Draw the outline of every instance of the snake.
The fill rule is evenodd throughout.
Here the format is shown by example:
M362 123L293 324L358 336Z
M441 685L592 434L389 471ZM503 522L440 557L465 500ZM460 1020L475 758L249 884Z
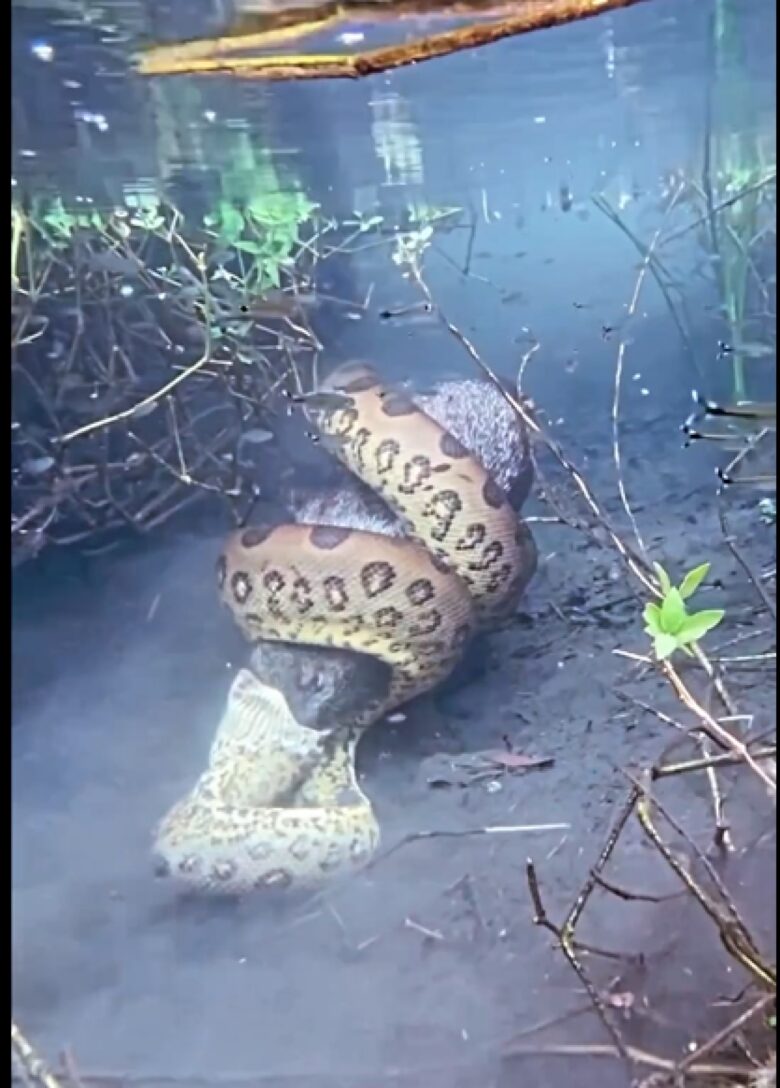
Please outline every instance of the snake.
M323 731L292 711L289 693L265 682L248 667L237 671L211 747L207 767L186 797L176 803L155 829L155 871L201 893L236 894L271 888L311 890L366 866L380 843L379 823L355 772L355 749L365 730L408 701L434 689L451 674L475 636L511 616L537 567L537 552L531 532L506 490L449 425L452 410L440 422L404 389L388 383L367 363L346 363L336 369L304 403L304 412L325 449L390 513L391 529L379 519L376 532L339 523L340 519L257 524L234 531L223 543L216 565L219 596L249 643L310 654L345 653L382 667L385 683L371 685L342 721Z

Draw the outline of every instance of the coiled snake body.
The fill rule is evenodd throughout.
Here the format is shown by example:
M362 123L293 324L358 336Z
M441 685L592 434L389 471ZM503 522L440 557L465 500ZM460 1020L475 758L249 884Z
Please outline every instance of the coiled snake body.
M362 731L396 706L434 687L450 673L473 634L511 613L537 566L533 539L503 490L473 453L402 391L384 385L373 370L360 364L340 367L306 409L328 449L399 517L404 535L356 530L333 524L256 526L231 535L216 564L221 597L250 642L279 642L356 651L385 662L390 678L380 694L366 702L342 727L324 733L298 723L282 693L262 683L246 668L237 673L210 753L209 766L187 798L175 805L157 829L155 848L160 873L171 874L198 890L233 893L265 887L310 887L364 864L378 846L379 829L370 803L357 784L353 751Z

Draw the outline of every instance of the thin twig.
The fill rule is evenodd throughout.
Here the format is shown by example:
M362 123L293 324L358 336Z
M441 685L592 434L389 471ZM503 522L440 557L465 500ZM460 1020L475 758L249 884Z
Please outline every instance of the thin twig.
M766 965L751 936L716 871L686 833L657 799L651 795L647 787L631 776L627 775L640 792L636 807L637 816L643 831L660 852L664 859L714 923L724 947L752 976L763 988L774 992L776 988L776 978L774 970ZM706 894L690 873L665 843L652 821L651 806L656 808L677 833L681 835L692 848L721 896L722 906Z
M620 441L620 403L624 365L627 343L626 336L621 336L618 348L615 368L611 416L612 428L612 450L619 496L630 525L638 550L647 562L647 549L641 534L635 515L628 498L622 464ZM636 313L643 284L653 260L655 250L662 233L664 220L662 220L645 251L627 310L626 318L629 322ZM665 210L664 219L673 209L684 189L682 182Z
M630 1066L630 1059L623 1040L603 1000L585 971L576 954L576 929L586 905L597 885L598 878L606 866L634 809L639 793L633 788L629 793L607 838L596 862L592 868L586 881L571 907L562 926L556 926L547 915L542 901L540 887L535 867L530 858L526 864L526 874L529 892L533 906L535 924L542 926L554 934L565 957L581 981L595 1009L619 1051Z
M675 1069L675 1074L679 1075L686 1072L700 1061L702 1057L708 1056L724 1047L727 1042L742 1028L751 1020L770 1006L775 1000L775 994L764 994L756 1001L732 1021L717 1032L708 1040L697 1047L679 1061Z
M380 862L384 861L403 847L413 842L443 838L453 839L489 835L519 834L552 831L569 830L571 825L562 823L543 824L502 825L460 830L449 829L435 830L425 830L408 833L400 840L385 850L375 855L366 868L373 868Z
M65 1088L55 1074L51 1072L48 1065L25 1036L12 1018L11 1025L11 1033L12 1055L18 1062L21 1069L31 1085L35 1085L39 1088Z
M652 770L652 776L654 780L694 772L712 767L719 767L744 763L744 759L738 754L730 752L716 754L705 758L692 759L673 764L655 765ZM776 759L777 751L776 746L773 746L753 751L753 757L756 761Z
M626 901L635 901L657 903L663 902L678 898L681 893L672 893L664 895L654 895L647 893L641 893L630 891L608 880L598 873L594 875L595 881L599 886L617 897Z
M628 1050L616 1025L596 987L592 983L577 955L570 934L565 927L559 927L552 922L546 912L541 895L537 874L533 862L529 859L526 864L527 884L534 912L533 923L544 928L554 935L564 956L578 977L593 1007L611 1038L618 1053L626 1063L630 1076L633 1072L632 1061Z
M475 22L450 31L354 54L266 54L258 56L211 55L189 58L176 56L173 47L151 48L140 58L139 71L144 75L225 73L233 76L266 81L346 78L356 79L473 49L536 30L561 25L616 9L632 6L642 0L538 0L532 6L523 5L521 10L493 22ZM304 26L306 30L336 25L349 10L346 6L329 4L321 6L337 14L318 17L309 15ZM278 42L278 29L270 25L268 30L254 37L253 46ZM383 6L389 16L409 6L398 0ZM379 5L363 4L363 9L374 19ZM351 10L359 10L359 5L350 5ZM477 11L485 5L473 4Z
M774 795L777 785L755 760L743 742L728 731L697 701L683 681L671 661L667 659L662 664L662 670L670 681L675 691L685 706L694 713L699 720L702 730L722 747L730 749L750 766L755 773Z
M510 1045L502 1055L508 1059L526 1056L597 1057L624 1057L617 1047L606 1044L551 1044L534 1046L529 1044L515 1047ZM751 1067L736 1063L721 1062L695 1063L687 1071L690 1076L703 1077L722 1077L747 1076L752 1071ZM635 1046L627 1045L624 1053L637 1065L642 1065L662 1071L674 1072L676 1064L674 1060L663 1058Z
M775 603L770 596L759 578L755 574L739 548L733 534L728 525L725 510L720 502L718 508L719 522L725 543L734 558L747 576L750 583L775 623L777 616Z
M482 358L470 340L435 305L430 291L422 276L419 264L412 263L410 271L415 281L441 322L464 348L472 359L490 380L532 433L540 438L573 481L583 497L591 513L598 523L606 532L622 559L646 589L655 596L659 596L659 591L651 574L640 557L636 556L615 532L598 504L582 474L549 435L540 426L523 402L506 390L496 374Z

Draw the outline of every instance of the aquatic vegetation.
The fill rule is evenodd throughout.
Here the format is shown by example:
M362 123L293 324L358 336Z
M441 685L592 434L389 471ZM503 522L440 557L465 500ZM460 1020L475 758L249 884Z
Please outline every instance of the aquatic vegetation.
M266 148L254 146L247 133L236 133L229 147L229 166L219 174L220 194L216 197L213 209L204 216L204 225L215 234L218 246L233 250L237 255L243 281L247 291L281 287L285 269L293 265L302 243L301 233L313 220L318 208L294 182L284 182L275 167L272 154Z
M667 183L660 208L661 219L650 241L644 241L601 192L593 197L594 205L623 232L642 256L642 264L659 289L681 339L687 363L696 373L696 385L709 391L707 398L694 393L698 408L682 425L687 440L708 439L736 455L719 473L722 484L740 483L762 489L775 487L773 435L775 431L774 370L776 355L776 156L774 128L757 119L742 37L744 11L731 0L716 0L710 32L711 55L701 153L695 166L674 171ZM717 349L705 360L697 337L687 290L692 276L702 277L719 301L710 309L719 323ZM773 464L756 475L745 474L746 462L769 452ZM703 419L716 424L705 431L693 425ZM687 243L693 240L699 252L692 262ZM621 367L616 372L616 406L619 401Z
M307 244L315 229L315 206L299 192L271 193L263 200L258 191L245 206L224 199L205 223L188 221L178 209L153 193L133 193L124 206L108 211L68 204L60 197L14 202L11 211L12 349L12 539L17 562L37 553L45 543L105 543L123 532L148 532L200 496L220 497L236 518L254 502L246 436L265 424L265 403L274 384L308 369L318 344L307 311L317 301L310 284L318 254Z
M762 133L755 125L739 6L731 0L717 0L712 25L712 62L701 181L690 185L701 206L703 222L699 241L708 252L721 299L722 311L730 331L729 355L733 379L733 397L743 400L749 397L747 369L752 361L776 355L775 317L772 300L775 293L769 281L773 272L776 241L776 169L774 133Z
M269 198L251 200L243 211L227 200L220 201L214 213L204 218L205 225L214 229L220 243L234 248L237 252L248 255L250 259L245 274L246 289L280 288L282 281L282 269L293 260L300 243L300 229L311 217L316 208L300 193L278 193Z
M655 563L654 567L661 587L662 599L660 604L651 602L646 605L643 613L646 633L653 639L654 651L658 660L664 660L677 650L690 654L690 645L698 641L709 631L720 623L726 613L721 609L712 609L689 613L685 603L698 588L710 569L710 563L705 563L689 571L678 586L673 586L668 574L660 564Z
M200 498L222 503L233 521L241 521L256 501L258 464L265 459L272 393L286 385L296 392L310 385L319 341L312 323L328 303L317 292L318 270L371 233L390 250L404 239L423 247L457 218L458 208L409 206L401 232L376 215L341 222L320 217L317 205L292 183L283 188L269 158L245 143L220 178L220 189L207 213L190 217L151 189L129 192L124 205L107 211L58 196L15 200L11 207L12 358L12 538L15 563L32 557L48 544L104 546L129 533L148 533ZM359 312L362 305L326 296L330 303Z

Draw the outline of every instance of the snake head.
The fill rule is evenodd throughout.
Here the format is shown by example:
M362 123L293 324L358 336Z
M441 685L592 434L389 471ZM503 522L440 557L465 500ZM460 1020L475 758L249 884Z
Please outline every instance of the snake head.
M283 692L292 713L298 724L325 732L346 726L371 704L384 698L389 688L391 670L385 663L368 655L349 650L276 642L258 642L252 651L249 667L261 681Z

